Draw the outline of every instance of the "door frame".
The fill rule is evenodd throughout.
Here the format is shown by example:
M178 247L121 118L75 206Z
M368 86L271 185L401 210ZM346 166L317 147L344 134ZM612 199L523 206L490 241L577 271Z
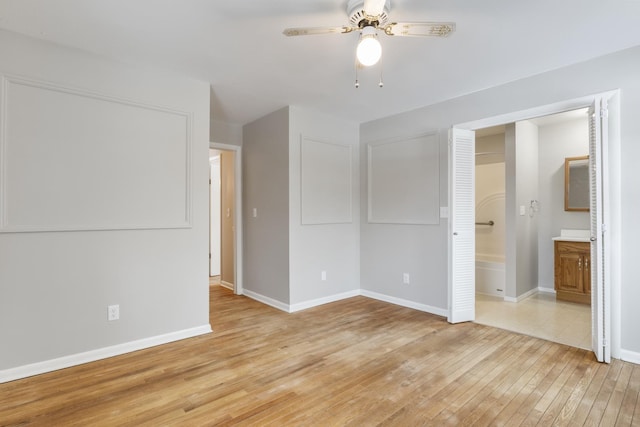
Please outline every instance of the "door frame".
M610 221L607 225L607 229L610 235L610 259L608 260L609 272L611 298L605 302L605 308L611 315L611 330L610 344L612 358L620 358L621 318L620 280L621 276L620 252L621 232L621 199L620 192L621 188L620 165L620 90L612 90L582 97L558 102L524 110L453 125L453 128L472 130L501 125L588 107L602 99L608 99L610 104L608 150L608 197L610 217ZM449 301L453 298L453 289L450 282L448 286ZM448 262L450 272L454 265L454 259L450 258ZM452 237L449 232L449 246ZM449 316L453 315L449 306ZM475 293L472 298L475 304Z
M209 251L210 255L209 264L209 277L220 275L221 265L221 256L220 252L221 242L221 235L220 230L221 216L220 207L221 199L220 176L220 157L219 155L209 160L210 170L209 193L210 197L209 204ZM213 229L216 224L218 225L218 230L214 243L214 231ZM214 259L217 259L216 269L217 273L214 274ZM214 212L214 205L218 209L217 218ZM216 183L218 187L214 187L214 178L216 178ZM213 173L217 168L217 174Z
M242 163L241 156L242 150L240 146L220 143L210 142L209 148L218 150L234 152L234 167L235 171L234 175L235 189L234 224L235 222L234 245L235 250L234 257L234 293L238 295L243 295L243 279L242 275L243 269L243 260L242 256L243 252L242 201Z

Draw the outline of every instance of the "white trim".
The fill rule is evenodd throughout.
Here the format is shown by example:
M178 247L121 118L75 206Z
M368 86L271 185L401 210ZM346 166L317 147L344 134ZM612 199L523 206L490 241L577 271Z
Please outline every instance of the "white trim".
M640 365L640 353L622 349L620 351L620 359L624 361L629 362Z
M421 225L438 225L440 221L439 207L433 218L381 218L376 216L372 200L374 199L373 177L374 169L373 163L374 149L384 146L401 144L417 140L427 147L435 143L436 158L440 159L440 134L436 131L430 131L430 132L404 137L381 140L368 143L366 148L367 152L367 222L371 224L398 224ZM439 186L440 172L439 173L440 164L438 159L434 166L439 169L435 172L438 182L431 182L436 188ZM431 137L435 138L435 141L429 141Z
M554 288L547 287L543 287L539 286L537 289L539 293L544 293L556 295L556 292Z
M359 289L303 302L291 305L286 304L282 302L245 289L245 296L285 312L292 313L318 306L358 296L362 296L393 304L444 317L447 316L448 310L427 305L366 290Z
M504 297L504 301L516 303L520 302L529 297L537 293L538 292L538 288L534 288L519 296L514 298L515 297L510 297L506 296Z
M221 279L220 284L221 286L226 288L232 291L234 291L234 284L226 281L222 281Z
M360 290L355 290L342 293L307 301L295 304L289 306L289 312L291 313L311 308L325 304L334 302L362 295Z
M234 266L234 275L235 287L233 289L236 295L240 295L244 294L243 282L243 278L242 274L243 270L243 228L242 205L242 147L229 144L210 142L209 148L214 149L232 151L235 153L235 206L235 243Z
M454 125L455 128L473 130L526 120L543 116L552 115L568 111L589 107L597 96L609 99L619 93L619 89L600 93L569 100L562 101L537 107L473 121Z
M386 295L371 291L365 290L360 290L361 295L367 297L381 301L417 310L440 316L447 317L448 313L447 309L440 308L427 305L399 298Z
M353 224L353 145L326 141L319 138L309 137L301 134L300 139L300 224L305 225L344 224ZM305 214L308 209L305 209L309 191L306 191L305 178L308 174L308 167L304 166L308 163L305 156L305 143L313 143L342 148L348 150L348 156L349 168L348 173L349 211L345 218L321 219L306 218ZM338 172L334 169L331 173L335 174Z
M101 93L68 86L64 86L25 77L0 74L0 233L64 232L69 231L106 231L129 230L180 229L193 228L192 206L193 162L192 155L193 113L172 109L162 106L143 103L128 99L116 97ZM13 225L9 224L7 212L10 201L7 197L9 193L7 181L7 166L10 160L8 157L7 120L9 97L9 88L10 84L94 100L154 112L173 115L184 119L184 146L186 162L184 196L184 218L179 220L172 220L166 223L162 222L147 223L143 222L123 222L110 224L92 223L72 224L68 225L60 224L35 224Z
M244 291L244 295L250 298L262 303L270 306L279 310L289 313L289 305L280 301L271 298L249 290L245 289Z
M211 326L208 324L201 326L170 333L147 338L67 356L8 369L0 371L0 383L3 383L40 374L70 367L136 351L168 343L201 335L207 334L212 332Z
M475 292L476 296L479 295L497 298L499 298L503 297L503 291L499 292L492 293L488 292L484 292L476 290Z

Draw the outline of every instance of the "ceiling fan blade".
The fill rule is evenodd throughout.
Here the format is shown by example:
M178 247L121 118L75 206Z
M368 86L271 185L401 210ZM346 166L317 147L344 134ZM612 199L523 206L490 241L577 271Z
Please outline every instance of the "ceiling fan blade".
M364 0L363 9L366 15L373 17L378 17L383 13L385 4L386 4L386 0Z
M328 34L339 33L349 33L358 29L353 27L343 26L341 27L312 27L292 28L288 28L283 31L283 34L287 36L316 35Z
M455 23L451 22L401 22L397 23L390 23L382 28L385 34L395 36L423 36L446 37L455 31Z

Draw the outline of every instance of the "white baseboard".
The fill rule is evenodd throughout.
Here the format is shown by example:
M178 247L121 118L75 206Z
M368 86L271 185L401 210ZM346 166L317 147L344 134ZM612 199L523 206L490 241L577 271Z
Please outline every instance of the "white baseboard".
M220 285L224 287L233 291L235 290L235 287L233 283L231 283L224 281L221 280L220 283Z
M423 304L418 303L411 301L399 298L386 295L371 291L365 290L361 290L360 292L363 296L386 302L401 306L418 310L444 317L448 317L448 310Z
M355 290L295 304L289 305L266 296L245 289L244 294L248 297L285 312L292 313L325 304L357 296L363 296L401 306L414 309L444 317L448 317L448 310L423 304L366 290Z
M629 362L640 365L640 353L622 349L620 351L620 359L624 361Z
M539 293L546 293L555 295L556 293L556 292L554 288L544 287L540 287L540 286L537 288Z
M504 298L504 293L502 292L498 293L494 293L484 292L476 290L475 294L478 295L488 296L491 297Z
M361 295L361 290L356 290L328 296L295 304L289 306L289 311L290 313L299 311L337 301L350 298Z
M529 297L537 293L538 292L538 288L534 288L523 294L515 298L506 296L504 298L505 301L509 302L513 302L515 303L520 302Z
M252 291L245 288L243 291L243 295L262 303L288 313L289 312L289 305L280 301L271 298Z
M8 369L0 371L0 383L3 383L40 374L70 367L136 351L184 339L206 334L212 332L210 325L208 324L197 327L125 343L44 361Z

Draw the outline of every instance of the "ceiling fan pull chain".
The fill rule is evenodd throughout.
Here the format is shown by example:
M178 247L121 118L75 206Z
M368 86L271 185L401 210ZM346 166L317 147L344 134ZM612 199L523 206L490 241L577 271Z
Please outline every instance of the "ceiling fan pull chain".
M356 59L355 64L355 88L358 89L360 85L359 83L358 76L358 62Z
M383 72L382 59L381 57L380 64L380 74L379 87L382 88L383 88L384 85L383 80Z

